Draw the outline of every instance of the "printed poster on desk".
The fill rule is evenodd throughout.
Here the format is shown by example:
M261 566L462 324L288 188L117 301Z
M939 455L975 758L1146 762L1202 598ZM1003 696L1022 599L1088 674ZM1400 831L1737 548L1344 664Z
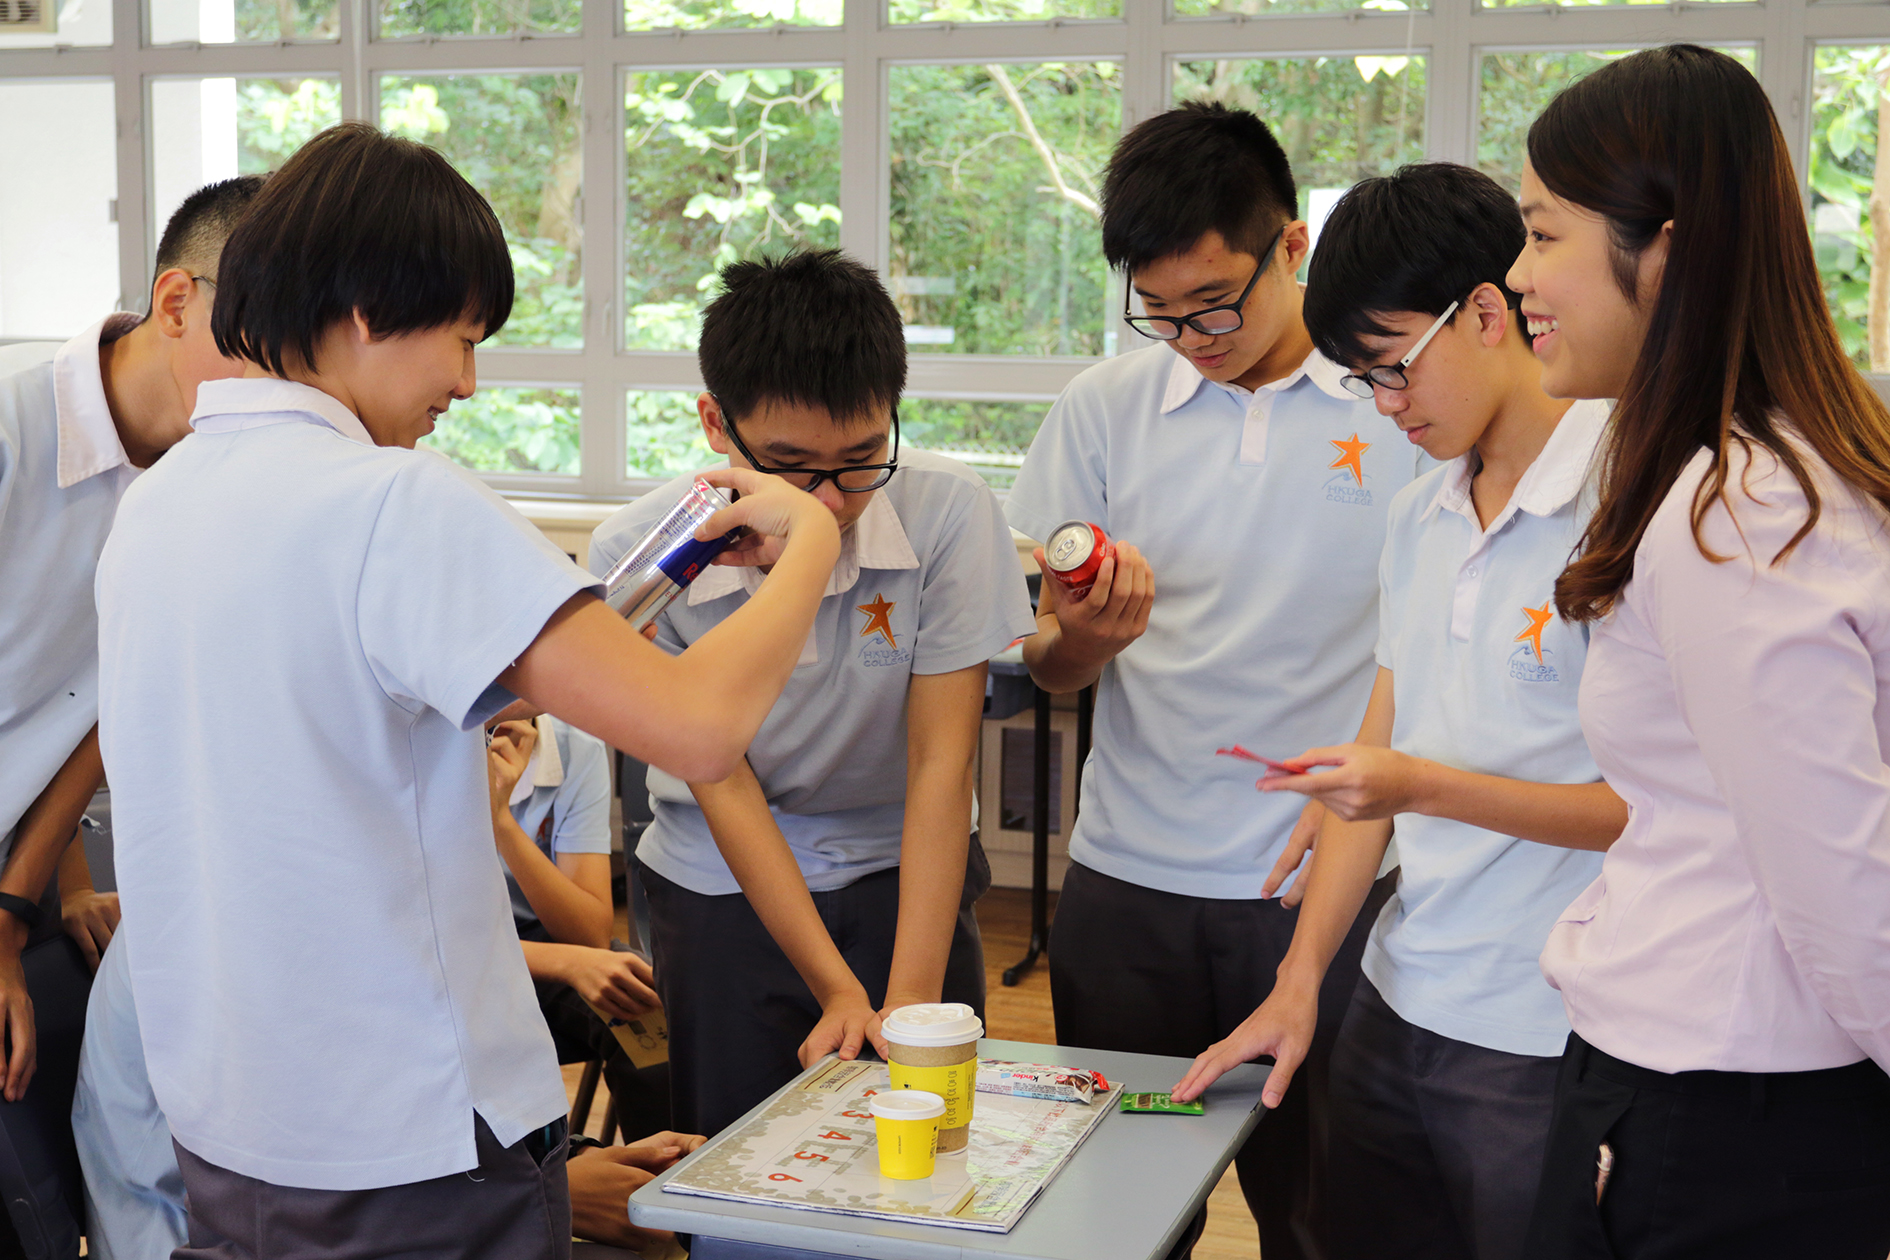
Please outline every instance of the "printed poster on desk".
M830 1057L777 1097L761 1113L708 1143L680 1166L663 1187L666 1192L992 1232L1008 1232L1095 1126L1112 1111L1119 1088L1086 1103L978 1093L967 1153L939 1156L932 1178L905 1182L881 1176L869 1099L891 1088L887 1065L876 1061L844 1062Z

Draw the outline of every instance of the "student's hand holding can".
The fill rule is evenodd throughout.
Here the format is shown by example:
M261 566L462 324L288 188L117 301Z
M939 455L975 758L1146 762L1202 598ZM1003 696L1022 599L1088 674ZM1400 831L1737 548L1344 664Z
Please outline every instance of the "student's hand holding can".
M1318 983L1296 983L1284 970L1269 998L1226 1038L1199 1054L1188 1072L1170 1092L1176 1102L1194 1101L1216 1080L1237 1065L1267 1054L1276 1060L1262 1090L1263 1103L1270 1108L1278 1107L1299 1065L1304 1061L1313 1037L1318 1013Z
M1033 555L1044 574L1038 614L1055 613L1064 652L1098 668L1112 659L1146 632L1155 592L1151 566L1135 546L1117 540L1113 555L1103 561L1085 600L1069 602L1067 592L1048 567L1043 548L1036 548Z
M739 495L731 507L714 513L696 532L697 539L713 539L743 526L751 532L731 544L714 563L748 565L769 562L780 555L785 541L803 530L831 532L837 549L838 527L832 512L812 495L792 486L779 477L744 468L724 468L701 474L701 478L720 489L736 491ZM767 561L748 554L765 550L771 554Z

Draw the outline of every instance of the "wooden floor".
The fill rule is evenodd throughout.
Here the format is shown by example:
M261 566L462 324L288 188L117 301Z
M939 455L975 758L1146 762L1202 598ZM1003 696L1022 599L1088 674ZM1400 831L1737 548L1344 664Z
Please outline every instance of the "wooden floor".
M1029 924L1028 894L1024 890L994 888L977 905L987 962L987 1032L990 1037L1048 1044L1055 1040L1046 963L1042 960L1012 989L1001 984L1001 972L1022 957L1027 945ZM1230 1168L1211 1197L1206 1233L1193 1252L1196 1260L1257 1260L1259 1252L1255 1227ZM581 1069L575 1065L565 1068L567 1091L574 1096ZM602 1106L594 1108L589 1131L597 1136L602 1124Z

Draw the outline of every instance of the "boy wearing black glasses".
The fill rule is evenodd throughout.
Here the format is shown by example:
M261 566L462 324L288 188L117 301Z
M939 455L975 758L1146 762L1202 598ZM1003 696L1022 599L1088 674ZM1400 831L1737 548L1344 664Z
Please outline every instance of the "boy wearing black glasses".
M1342 370L1316 352L1302 320L1298 273L1310 246L1287 156L1260 118L1217 105L1190 104L1143 122L1121 140L1104 177L1102 227L1105 257L1128 276L1130 326L1150 340L1079 375L1048 414L1007 501L1011 524L1041 541L1064 519L1090 520L1122 543L1083 603L1069 603L1050 581L1025 656L1039 685L1059 693L1097 684L1094 736L1049 954L1059 1044L1191 1057L1232 1031L1268 993L1294 931L1297 888L1276 901L1275 861L1318 828L1319 807L1254 790L1253 766L1216 752L1238 744L1276 759L1355 732L1372 687L1378 565L1391 498L1417 474L1419 456L1390 422L1341 386ZM1328 972L1308 1081L1262 1122L1235 1162L1268 1260L1323 1255L1314 1219L1321 1168L1321 1070L1356 973L1370 906Z
M982 1010L985 974L972 903L990 881L971 830L976 754L988 659L1034 628L1021 568L996 499L974 472L946 458L899 446L897 403L906 378L901 318L874 273L834 250L730 266L704 320L698 355L706 390L697 401L707 442L733 466L773 471L813 494L833 512L843 531L842 553L793 677L735 773L723 782L689 783L652 769L649 784L655 818L635 854L648 895L658 989L669 1014L674 1123L684 1131L715 1134L826 1052L852 1059L869 1042L883 1053L880 1016L910 1002L961 1001ZM656 621L657 643L676 652L705 636L746 602L773 556L760 546L702 574ZM682 477L617 513L592 538L591 569L602 574L668 510L689 483Z

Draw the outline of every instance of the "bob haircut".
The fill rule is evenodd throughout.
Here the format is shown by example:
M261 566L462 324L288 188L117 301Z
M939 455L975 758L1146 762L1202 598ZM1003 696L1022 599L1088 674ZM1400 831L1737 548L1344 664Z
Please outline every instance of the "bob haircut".
M1607 615L1632 575L1636 550L1652 519L1688 462L1704 447L1714 458L1692 505L1692 530L1704 558L1722 563L1700 540L1701 523L1714 501L1727 501L1731 446L1763 447L1795 478L1809 501L1806 522L1771 561L1781 562L1818 523L1822 500L1794 436L1810 447L1849 488L1890 508L1890 412L1846 357L1826 305L1803 206L1785 142L1764 92L1749 71L1723 53L1684 44L1644 50L1598 70L1561 93L1529 129L1529 163L1550 193L1605 218L1613 241L1613 279L1632 303L1651 302L1647 332L1613 415L1603 450L1599 502L1572 562L1555 585L1558 609L1569 620L1588 621ZM1673 225L1659 290L1649 298L1637 293L1638 260L1670 221Z
M376 339L441 327L466 317L481 324L487 337L504 325L515 297L513 273L500 224L486 200L437 152L355 121L327 129L302 146L266 183L224 246L211 325L219 351L286 377L291 362L316 370L316 344L330 328L360 312Z
M841 428L872 421L876 408L896 406L905 384L907 366L903 324L897 308L873 271L837 250L794 252L779 258L733 263L721 272L722 290L704 312L698 352L699 367L706 388L737 422L767 401L823 408Z
M1307 329L1319 351L1331 360L1357 369L1373 357L1362 339L1396 335L1380 322L1383 317L1404 312L1437 316L1485 283L1496 285L1513 311L1521 296L1508 288L1504 278L1525 243L1524 226L1515 200L1487 175L1454 163L1409 164L1390 176L1361 181L1337 202L1324 224L1309 267L1303 314Z
M1138 124L1117 144L1104 175L1101 199L1101 224L1105 257L1112 267L1132 272L1161 259L1187 252L1210 231L1218 232L1230 248L1258 259L1276 230L1297 217L1297 189L1287 156L1268 126L1255 114L1211 102L1189 102Z

